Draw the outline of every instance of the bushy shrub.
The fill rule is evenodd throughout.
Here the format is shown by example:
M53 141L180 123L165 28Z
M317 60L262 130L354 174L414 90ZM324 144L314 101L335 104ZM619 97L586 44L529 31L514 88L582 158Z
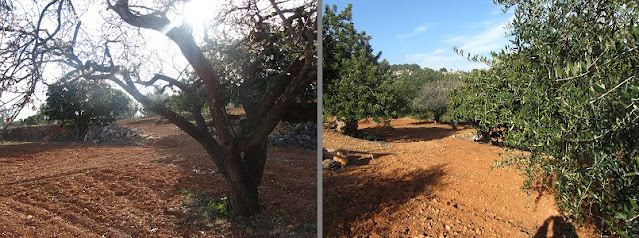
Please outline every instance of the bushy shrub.
M639 10L635 1L575 1L561 2L513 0L500 2L507 7L517 4L512 25L512 47L493 55L490 69L475 71L463 80L464 86L451 93L453 116L473 120L480 133L502 127L504 145L531 151L531 157L515 159L519 166L526 168L529 180L526 185L553 183L558 205L572 219L594 218L600 222L604 233L634 237L639 236L639 177L635 173L639 168L639 153L637 143L639 139L639 29L636 22Z

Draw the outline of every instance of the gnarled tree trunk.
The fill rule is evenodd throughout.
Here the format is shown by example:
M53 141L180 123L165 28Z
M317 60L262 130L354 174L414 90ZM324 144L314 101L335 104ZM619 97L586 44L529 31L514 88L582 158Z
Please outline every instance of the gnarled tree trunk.
M253 184L246 180L242 180L236 181L231 179L227 179L227 196L228 206L233 215L242 216L251 216L258 213L259 209L258 192L257 185Z
M227 182L227 198L229 209L234 215L243 216L250 216L259 212L259 204L258 187L261 182L267 153L267 144L265 140L254 147L248 148L247 151L234 156L239 156L239 159L235 158L230 160L224 159L229 162L226 167L228 173Z
M337 119L336 121L337 127L337 131L343 134L355 137L357 136L358 122L357 120L349 120Z

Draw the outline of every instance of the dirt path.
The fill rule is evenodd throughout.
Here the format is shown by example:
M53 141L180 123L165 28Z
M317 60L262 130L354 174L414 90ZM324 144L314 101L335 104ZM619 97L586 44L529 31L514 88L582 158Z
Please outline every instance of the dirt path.
M490 169L496 160L501 160L500 154L506 152L501 148L452 137L467 134L473 131L467 127L454 131L447 125L425 123L405 118L392 121L392 128L379 128L373 123L361 124L359 128L383 138L387 142L373 142L355 139L327 130L323 134L323 147L346 150L353 165L340 170L324 172L324 231L327 237L518 237L547 237L574 234L574 228L564 222L554 204L552 196L532 192L529 196L520 189L523 178L517 170L504 168ZM578 229L579 237L594 237L592 230Z
M147 131L158 139L154 146L111 146L86 143L0 143L0 237L227 237L311 237L315 234L316 182L316 153L312 151L270 147L263 182L260 188L260 200L265 214L251 220L208 220L188 208L198 201L194 195L205 191L212 197L225 197L225 183L203 149L192 139L170 124L154 124L155 120L135 120L123 124Z

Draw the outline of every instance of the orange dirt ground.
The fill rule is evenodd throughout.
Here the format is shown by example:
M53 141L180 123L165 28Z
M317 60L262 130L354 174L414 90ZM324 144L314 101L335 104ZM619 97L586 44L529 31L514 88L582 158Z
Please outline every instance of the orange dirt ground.
M519 171L513 168L491 168L496 160L502 160L507 152L499 147L474 142L470 139L454 138L450 136L469 138L468 134L474 132L467 125L454 132L449 125L426 123L411 119L405 118L391 121L392 128L382 128L373 123L361 123L358 128L385 139L385 142L373 142L347 137L330 130L323 130L323 147L331 149L340 149L346 151L350 165L340 170L324 172L323 193L324 234L328 237L549 237L575 234L574 228L563 220L554 203L552 195L530 192L530 197L521 188L524 179ZM579 227L575 232L581 237L596 237L595 229Z
M86 143L44 143L6 142L0 143L0 237L236 237L311 237L315 235L316 213L316 151L270 147L262 184L259 188L263 214L251 219L208 220L191 209L196 199L188 193L208 192L211 197L225 197L225 182L217 172L215 166L201 146L191 138L171 124L153 124L158 119L144 119L121 122L124 125L141 129L156 137L156 144L151 146L115 146Z

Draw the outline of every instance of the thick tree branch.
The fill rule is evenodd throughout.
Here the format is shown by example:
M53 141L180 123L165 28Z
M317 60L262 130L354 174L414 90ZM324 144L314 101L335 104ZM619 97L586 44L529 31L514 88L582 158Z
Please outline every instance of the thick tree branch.
M294 76L285 74L282 76L291 77L288 84L282 93L278 95L271 105L267 108L261 108L264 114L260 113L260 118L262 118L262 124L252 132L241 138L241 149L257 145L261 140L262 142L275 127L284 114L285 110L292 102L295 97L300 91L314 80L311 76L312 68L312 62L313 58L311 53L309 50L304 57L303 64L299 64L294 67L299 67L295 70L291 69L294 72L299 72Z
M138 80L133 82L147 86L153 85L156 81L161 80L169 83L168 87L173 85L176 86L184 92L191 102L192 106L192 113L197 125L203 130L206 130L207 128L206 124L201 112L202 106L198 98L196 91L198 87L191 87L179 81L178 80L162 74L156 74L151 80L147 81ZM196 86L195 82L193 86Z
M163 18L152 14L137 16L130 11L128 0L118 0L115 5L110 5L110 9L112 9L126 22L134 26L164 32L173 42L177 44L184 56L194 69L196 73L203 82L209 94L208 100L214 127L218 134L218 140L221 145L226 146L232 146L235 135L228 118L224 105L224 89L212 66L195 42L190 30L192 28L188 26L173 27L167 30L166 28L171 26L171 22L167 18Z
M281 19L284 26L287 30L290 35L294 37L292 38L298 39L299 37L299 35L294 31L291 23L289 19L285 17L282 11L274 0L270 0L270 2L272 6L275 10L277 14L280 18Z
M176 113L162 105L156 103L141 93L135 86L135 81L133 80L129 71L120 67L100 65L90 61L85 64L85 73L81 76L88 79L101 80L107 79L115 83L119 86L150 110L166 118L196 140L203 145L212 158L220 168L221 173L226 173L226 169L221 161L222 155L222 149L220 145L207 130L202 130L201 126L195 125ZM119 74L123 79L117 79Z

